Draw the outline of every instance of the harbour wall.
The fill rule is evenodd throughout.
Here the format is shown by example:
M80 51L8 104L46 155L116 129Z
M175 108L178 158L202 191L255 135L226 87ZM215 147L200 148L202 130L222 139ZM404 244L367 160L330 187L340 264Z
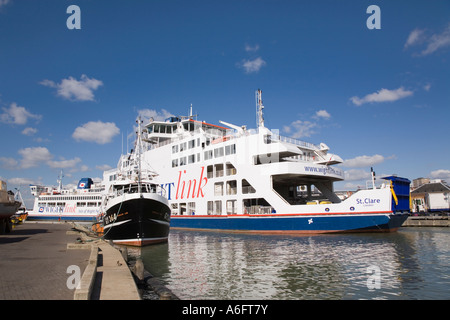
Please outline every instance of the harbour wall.
M402 227L450 227L450 221L448 216L411 216L403 223Z

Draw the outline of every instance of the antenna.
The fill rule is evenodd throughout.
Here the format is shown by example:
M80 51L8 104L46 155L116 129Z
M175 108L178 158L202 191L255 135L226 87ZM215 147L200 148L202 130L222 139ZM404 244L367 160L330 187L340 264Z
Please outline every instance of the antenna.
M262 101L262 90L260 89L258 89L256 93L256 98L257 116L257 127L264 127L264 123L263 112L264 107Z
M58 177L58 181L57 179L58 185L58 192L61 192L62 188L62 178L64 177L62 168L59 176Z

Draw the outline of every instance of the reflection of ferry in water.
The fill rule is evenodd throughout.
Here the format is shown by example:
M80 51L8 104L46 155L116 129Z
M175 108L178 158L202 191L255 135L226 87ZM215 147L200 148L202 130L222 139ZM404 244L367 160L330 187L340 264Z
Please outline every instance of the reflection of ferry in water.
M33 210L28 213L28 220L56 220L79 221L96 221L100 211L104 187L95 184L91 178L82 178L79 182L76 188L62 188L62 175L58 180L58 187L51 187L36 185L30 185L31 193L35 198Z
M315 233L338 232L393 231L400 227L408 216L403 212L409 210L409 197L396 197L390 181L397 189L399 181L395 176L378 188L359 191L343 200L334 193L333 183L345 179L342 169L332 166L343 162L339 156L329 153L329 147L323 143L319 145L281 136L277 132L269 130L264 124L261 91L257 90L257 128L249 130L244 126L237 126L221 121L221 126L193 120L192 111L189 117L172 117L162 121L151 121L147 124L143 139L148 144L142 155L142 165L151 164L151 169L158 173L161 185L167 192L167 196L172 209L171 228L226 230L237 232L280 233ZM116 171L104 172L104 179L114 182Z

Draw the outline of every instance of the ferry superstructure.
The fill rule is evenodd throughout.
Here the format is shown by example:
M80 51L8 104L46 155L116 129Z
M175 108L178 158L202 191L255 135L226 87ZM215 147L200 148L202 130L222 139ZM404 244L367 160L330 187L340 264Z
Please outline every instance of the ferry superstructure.
M59 178L57 187L53 186L30 185L31 193L35 198L33 210L28 213L28 220L48 220L71 221L87 221L96 222L99 216L104 194L104 186L97 184L90 178L84 178L80 179L76 187L68 188L63 187L62 182L62 172Z
M302 234L311 233L376 231L394 231L403 223L407 215L396 210L393 198L394 193L388 180L382 187L359 191L343 200L334 193L333 182L344 180L344 172L334 165L344 162L339 156L329 152L328 146L323 143L318 145L282 136L275 130L270 130L264 126L262 94L259 89L256 94L257 116L257 129L251 129L221 121L219 125L194 120L191 109L189 117L172 117L162 121L151 120L146 126L143 141L147 142L147 148L142 155L142 166L147 165L160 175L161 187L165 189L172 211L170 228L217 230L241 232ZM114 181L115 170L104 173L104 182Z

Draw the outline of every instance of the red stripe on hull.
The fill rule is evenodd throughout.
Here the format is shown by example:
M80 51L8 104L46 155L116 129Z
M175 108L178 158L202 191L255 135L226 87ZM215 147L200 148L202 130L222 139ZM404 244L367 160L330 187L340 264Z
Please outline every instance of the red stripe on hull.
M340 230L236 230L216 229L194 228L175 227L171 227L171 229L176 230L201 231L216 232L225 233L248 234L276 235L304 236L311 235L326 234L359 233L385 233L396 232L399 228L385 229L377 229L355 230L348 230L344 231Z

